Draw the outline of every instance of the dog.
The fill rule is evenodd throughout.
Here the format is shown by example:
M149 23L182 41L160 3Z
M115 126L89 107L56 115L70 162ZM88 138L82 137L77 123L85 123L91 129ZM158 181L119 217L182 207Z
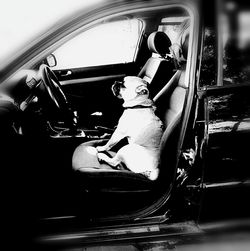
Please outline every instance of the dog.
M117 97L124 100L123 106L125 110L119 120L117 127L108 142L103 146L96 146L98 160L105 162L113 167L117 167L122 163L126 165L126 168L135 173L139 173L151 180L157 180L159 173L158 165L159 163L159 151L160 143L163 132L163 124L159 118L154 113L155 108L153 102L149 97L148 83L141 78L133 76L126 76L122 82L116 81L112 88L113 94ZM109 150L124 138L128 138L128 144L124 146L118 151L114 157L107 156L104 152Z

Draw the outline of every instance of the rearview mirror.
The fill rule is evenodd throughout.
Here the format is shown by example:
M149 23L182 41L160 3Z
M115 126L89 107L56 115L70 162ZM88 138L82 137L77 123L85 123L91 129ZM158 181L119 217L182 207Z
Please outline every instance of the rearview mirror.
M57 63L56 58L54 54L51 54L46 57L46 62L49 67L53 67L57 65Z

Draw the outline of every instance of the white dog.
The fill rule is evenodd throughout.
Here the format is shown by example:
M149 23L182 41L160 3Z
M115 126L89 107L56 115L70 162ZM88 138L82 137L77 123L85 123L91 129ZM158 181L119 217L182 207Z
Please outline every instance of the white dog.
M104 146L99 146L96 148L98 152L97 156L99 160L103 161L114 167L119 165L122 161L128 169L136 173L141 173L151 180L157 179L159 172L158 168L159 158L159 146L163 131L163 125L159 118L154 113L154 108L153 103L149 98L149 92L145 81L138 77L129 76L124 78L124 82L116 82L112 87L113 92L118 98L122 98L124 101L123 106L125 109L120 119L117 127L110 139ZM127 137L129 144L122 147L113 158L108 157L104 152L110 149L122 139Z

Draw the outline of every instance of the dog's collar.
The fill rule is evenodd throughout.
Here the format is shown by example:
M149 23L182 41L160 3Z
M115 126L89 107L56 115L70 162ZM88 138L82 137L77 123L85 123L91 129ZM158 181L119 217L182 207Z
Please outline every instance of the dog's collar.
M154 104L152 100L144 97L145 96L137 96L135 99L127 101L124 101L123 105L124 109L134 109L149 108L153 108L154 106Z
M149 108L153 108L153 106L148 106L140 105L136 105L134 106L128 107L124 107L125 111L127 109L136 109Z

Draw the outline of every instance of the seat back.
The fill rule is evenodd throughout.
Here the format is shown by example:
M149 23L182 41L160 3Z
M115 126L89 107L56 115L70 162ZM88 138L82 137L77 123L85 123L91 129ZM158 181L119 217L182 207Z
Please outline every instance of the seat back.
M151 56L147 61L137 76L142 78L149 83L149 90L152 97L154 97L163 86L171 77L173 74L174 64L171 60L166 57L170 52L169 47L171 47L171 42L168 36L163 32L158 31L152 33L148 38L148 46L149 50L153 53L158 54L158 57Z
M160 117L164 124L166 129L171 125L182 112L189 84L185 82L186 70L186 63L188 51L189 35L189 21L183 21L183 29L180 29L180 33L176 40L175 47L175 51L173 51L173 55L177 64L179 68L176 72L163 88L159 92L154 98L153 100L157 108L156 113Z
M186 70L186 61L188 46L189 36L187 32L183 32L179 39L179 48L180 52L178 52L179 58L177 58L178 62L177 62L180 67L170 80L154 98L154 102L157 108L156 113L162 121L165 127L165 130L161 140L160 151L160 159L161 161L159 166L161 174L159 177L169 183L174 176L175 168L170 167L175 167L177 152L178 154L178 141L180 133L181 117L182 112L184 107L184 103L187 95L188 89L189 84L185 82ZM162 173L166 173L166 175L162 174Z
M178 70L168 83L155 98L154 100L157 108L156 113L160 118L165 126L165 130L162 137L160 145L160 161L159 168L160 172L159 179L159 183L164 180L164 183L169 185L172 181L174 176L175 168L176 158L178 151L178 141L180 133L181 118L182 110L183 112L184 102L186 97L187 89L182 81L185 79L185 69L181 70Z
M157 109L156 113L161 119L166 129L170 124L171 124L182 111L187 89L187 87L184 82L185 80L185 66L182 67L182 68L178 70L162 90L155 96L154 100L155 106L156 104Z

